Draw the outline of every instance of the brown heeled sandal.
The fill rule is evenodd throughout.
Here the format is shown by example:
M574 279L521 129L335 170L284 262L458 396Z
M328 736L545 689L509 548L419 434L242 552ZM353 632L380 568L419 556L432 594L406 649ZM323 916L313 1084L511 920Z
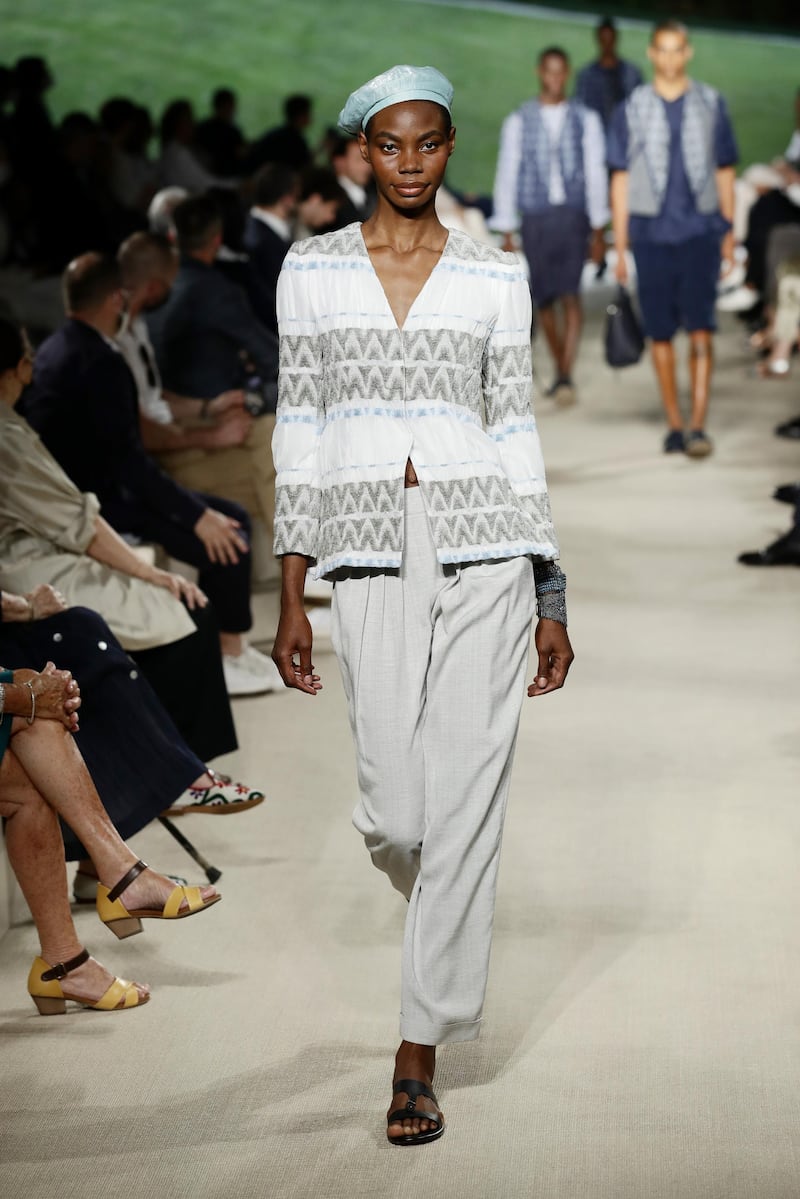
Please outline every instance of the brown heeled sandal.
M28 991L41 1016L65 1014L67 1000L96 1011L117 1011L141 1006L149 1001L149 994L143 997L133 982L117 977L99 999L94 1002L68 994L61 986L61 980L89 960L90 955L84 948L78 955L66 962L50 966L41 956L35 959L28 976Z
M120 940L139 933L142 929L141 920L146 918L172 920L185 918L212 906L223 897L218 894L204 900L199 887L176 885L162 908L128 910L119 898L133 881L149 866L140 859L111 890L98 883L97 890L96 907L99 918ZM184 900L187 906L182 908Z

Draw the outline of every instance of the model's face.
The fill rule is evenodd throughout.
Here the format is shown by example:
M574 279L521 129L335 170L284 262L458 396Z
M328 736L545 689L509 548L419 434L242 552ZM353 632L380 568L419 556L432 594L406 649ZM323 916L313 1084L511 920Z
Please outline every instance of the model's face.
M369 124L369 135L359 133L359 143L363 159L371 166L379 193L395 207L408 212L431 202L443 180L448 161L455 144L455 127L446 128L441 107L429 101L406 101L388 107L378 112Z
M648 47L648 56L653 65L655 76L667 82L676 81L684 75L693 52L685 34L675 31L660 31Z
M538 67L538 71L541 93L547 100L558 100L564 97L570 72L569 64L559 55L548 55Z

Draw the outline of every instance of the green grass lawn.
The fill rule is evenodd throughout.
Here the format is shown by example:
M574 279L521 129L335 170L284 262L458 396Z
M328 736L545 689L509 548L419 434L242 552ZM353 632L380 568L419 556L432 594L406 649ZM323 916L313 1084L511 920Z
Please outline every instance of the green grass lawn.
M463 188L488 189L492 182L499 126L504 116L532 91L534 57L545 44L560 43L580 66L593 54L591 27L570 22L443 7L407 0L157 0L73 0L68 5L54 0L0 0L5 63L25 53L42 53L51 61L57 80L49 99L56 115L78 107L93 111L111 94L128 95L149 106L156 117L167 100L187 95L204 114L210 91L222 84L234 86L241 96L241 119L248 136L278 122L281 97L294 90L313 93L317 106L312 138L334 121L350 89L396 62L432 63L450 76L456 88L455 113L460 140L451 171L452 181ZM797 45L775 45L758 38L702 32L695 35L694 75L720 88L727 95L745 161L768 159L784 150L791 131L793 94L800 83ZM628 58L645 63L646 31L624 30L621 49Z

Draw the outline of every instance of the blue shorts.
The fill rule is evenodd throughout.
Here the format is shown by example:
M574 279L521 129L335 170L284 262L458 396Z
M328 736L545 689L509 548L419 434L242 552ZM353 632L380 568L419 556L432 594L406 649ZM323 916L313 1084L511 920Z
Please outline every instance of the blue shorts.
M646 335L656 341L670 341L680 327L690 332L716 330L715 309L720 263L720 243L718 237L705 235L678 244L642 243L632 245L638 280L638 298Z
M585 212L565 206L558 206L536 214L522 214L521 235L523 248L530 270L530 287L534 306L539 308L547 307L561 296L578 294L584 265L587 255L590 226Z

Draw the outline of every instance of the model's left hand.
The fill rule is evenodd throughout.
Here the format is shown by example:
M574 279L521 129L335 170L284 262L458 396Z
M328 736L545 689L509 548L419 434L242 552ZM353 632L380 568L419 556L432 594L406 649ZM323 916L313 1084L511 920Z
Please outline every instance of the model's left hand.
M535 643L538 654L538 665L536 678L528 688L528 697L544 695L563 686L574 657L566 627L558 621L547 619L540 619L537 625L535 636Z

